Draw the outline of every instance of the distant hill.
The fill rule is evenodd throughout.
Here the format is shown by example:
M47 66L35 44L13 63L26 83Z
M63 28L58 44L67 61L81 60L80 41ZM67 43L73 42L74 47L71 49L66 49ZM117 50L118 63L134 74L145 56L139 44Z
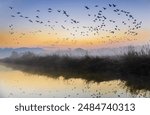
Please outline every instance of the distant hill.
M75 49L69 49L63 50L65 49L60 50L56 50L53 54L60 55L58 56L63 56L66 55L64 56L68 55L66 56L79 57L84 56L89 52L86 50L81 48L77 48Z
M87 51L81 48L77 48L73 50L76 52L86 53Z
M122 55L132 49L132 50L134 49L136 51L140 51L142 48L142 51L147 51L145 50L150 49L150 46L149 45L146 45L142 46L134 46L136 47L131 46L127 46L115 48L105 48L89 49L78 48L72 49L70 48L66 49L54 48L56 49L52 48L47 48L49 49L43 48L29 48L25 47L17 48L0 48L0 58L3 58L8 57L12 54L11 53L15 51L16 52L20 54L24 53L25 52L31 52L35 54L46 55L52 55L56 54L54 55L64 56L64 55L75 57L81 57L86 55L91 56L111 56Z
M3 58L8 57L12 54L11 53L15 51L16 52L21 53L28 52L32 52L36 54L39 54L44 52L45 50L41 48L32 48L23 47L19 48L0 48L0 58Z

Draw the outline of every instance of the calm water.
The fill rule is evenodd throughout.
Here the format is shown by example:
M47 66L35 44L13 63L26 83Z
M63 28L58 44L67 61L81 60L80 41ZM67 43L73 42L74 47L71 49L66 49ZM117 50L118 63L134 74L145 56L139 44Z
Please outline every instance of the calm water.
M129 92L123 82L117 80L106 82L97 83L93 82L86 82L85 80L81 79L71 79L67 80L63 78L63 76L58 77L60 78L55 79L49 76L50 77L40 75L25 73L21 71L12 69L13 68L5 67L4 65L0 65L0 97L86 97L135 97L150 97L150 92L148 91L142 91L138 94L133 94Z

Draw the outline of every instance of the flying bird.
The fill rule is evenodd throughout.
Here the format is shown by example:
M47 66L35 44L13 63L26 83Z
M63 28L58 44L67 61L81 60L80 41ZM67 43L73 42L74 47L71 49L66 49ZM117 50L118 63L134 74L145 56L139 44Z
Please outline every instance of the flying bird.
M40 12L40 10L36 10L36 12Z
M10 6L9 8L12 10L14 8Z
M104 10L108 9L104 7L103 7Z
M36 18L39 18L39 16L36 16Z
M113 7L116 7L118 5L113 4Z
M34 22L30 19L29 18L29 22L33 23Z
M58 10L56 11L60 13L61 11L62 10Z
M21 14L21 12L17 12L17 14Z
M95 5L95 7L98 7L98 5Z
M87 6L84 7L88 10L91 9Z
M16 17L13 15L11 15L11 17Z

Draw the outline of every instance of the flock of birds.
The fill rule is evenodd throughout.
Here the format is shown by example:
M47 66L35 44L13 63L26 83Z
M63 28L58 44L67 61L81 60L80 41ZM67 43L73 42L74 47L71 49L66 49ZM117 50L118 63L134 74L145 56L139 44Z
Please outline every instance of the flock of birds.
M91 6L92 7L87 6L83 6L83 12L81 12L84 16L86 13L85 21L87 20L91 23L87 24L84 25L83 19L75 19L65 10L57 9L47 8L47 20L42 18L42 16L43 12L39 9L35 10L34 14L33 12L33 17L30 17L25 15L21 12L16 10L14 7L10 6L9 9L12 11L11 18L21 18L25 20L22 20L30 23L29 27L34 26L39 24L40 28L36 30L31 31L27 33L28 32L23 32L19 34L19 38L21 38L27 36L27 34L31 34L36 35L43 32L41 28L45 27L48 31L47 35L52 36L54 33L57 39L54 44L59 44L66 41L70 41L70 43L77 44L79 39L87 39L89 40L87 44L94 45L93 41L92 43L93 38L97 40L98 43L108 43L112 44L114 43L118 43L121 41L130 41L137 40L136 36L138 35L138 31L141 27L142 25L142 21L138 21L130 12L125 10L119 9L117 5L115 4L109 4L105 7L100 7L99 5ZM12 36L16 34L17 32L15 29L15 24L11 23L9 26L10 31L9 32ZM58 21L54 18L52 19L48 19L53 12L54 13L53 15L58 16L62 19ZM60 32L59 34L58 28L63 30L65 34L67 32L66 36L62 36ZM17 38L13 39L17 41L16 43L19 44L19 42ZM114 15L115 19L112 19ZM122 36L117 36L119 34ZM95 10L95 12L91 11ZM111 14L109 13L107 12L111 12Z

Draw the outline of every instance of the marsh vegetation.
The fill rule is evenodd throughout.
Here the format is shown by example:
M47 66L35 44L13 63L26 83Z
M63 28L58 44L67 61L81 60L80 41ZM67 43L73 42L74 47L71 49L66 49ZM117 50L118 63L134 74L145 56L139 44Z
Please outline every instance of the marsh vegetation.
M150 90L150 50L146 48L141 49L140 51L135 51L134 47L130 47L128 52L127 52L122 55L115 56L95 57L90 56L86 55L82 57L78 57L62 56L54 55L40 56L33 54L35 53L27 52L20 56L14 53L9 57L1 60L1 62L6 64L11 67L27 72L35 74L45 75L49 76L50 75L56 78L60 76L62 76L66 79L75 78L80 78L84 79L88 81L100 82L104 81L119 80L123 81L129 87L131 91L140 90L144 89L145 90Z

